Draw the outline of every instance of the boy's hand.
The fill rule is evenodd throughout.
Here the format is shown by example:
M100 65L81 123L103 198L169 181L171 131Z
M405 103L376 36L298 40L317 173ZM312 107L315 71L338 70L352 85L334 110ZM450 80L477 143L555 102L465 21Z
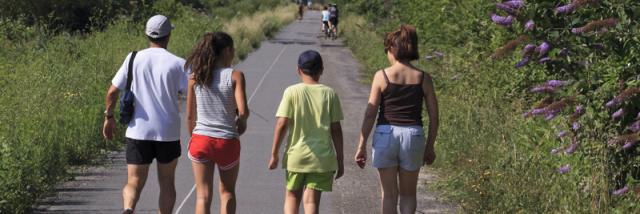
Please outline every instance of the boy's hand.
M277 168L278 162L279 160L277 156L272 156L269 162L269 169L272 170Z
M436 158L436 155L433 146L427 146L427 147L424 154L423 159L424 164L429 165L433 164Z
M344 166L343 164L339 164L339 165L338 169L336 173L335 180L336 180L343 176L344 172Z
M360 168L362 169L365 167L367 154L366 151L366 149L359 148L358 151L357 151L354 159Z

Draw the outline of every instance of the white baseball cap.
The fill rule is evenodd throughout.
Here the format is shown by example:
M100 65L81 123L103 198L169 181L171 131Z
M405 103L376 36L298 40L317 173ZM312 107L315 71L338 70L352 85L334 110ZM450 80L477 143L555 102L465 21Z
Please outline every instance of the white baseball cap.
M160 15L155 15L148 20L146 24L145 33L148 36L152 38L161 38L167 36L171 31L174 27L166 16Z

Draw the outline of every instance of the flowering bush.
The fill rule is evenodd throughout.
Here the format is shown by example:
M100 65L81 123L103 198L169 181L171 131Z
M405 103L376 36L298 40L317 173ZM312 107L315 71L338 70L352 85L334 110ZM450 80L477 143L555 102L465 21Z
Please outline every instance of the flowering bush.
M492 59L504 58L509 54L521 47L520 57L514 65L532 79L553 79L534 86L529 90L531 99L541 99L531 109L523 114L524 117L541 117L547 120L553 120L559 129L558 138L563 144L550 152L560 155L559 151L564 150L564 155L601 160L610 178L608 191L612 195L622 195L628 191L627 180L627 173L639 171L635 150L640 132L639 96L640 92L639 58L640 54L640 37L638 33L640 13L640 2L632 0L604 1L594 0L576 0L568 1L546 0L533 1L511 0L497 3L495 11L490 17L491 21L513 34L513 39L494 52ZM566 163L558 163L558 172L563 175L577 169ZM632 173L634 178L639 179L640 174Z

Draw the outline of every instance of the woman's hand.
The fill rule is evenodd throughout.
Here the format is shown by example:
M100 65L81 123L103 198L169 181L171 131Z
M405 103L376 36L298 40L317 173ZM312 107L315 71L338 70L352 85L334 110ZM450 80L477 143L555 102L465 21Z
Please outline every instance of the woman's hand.
M366 148L359 148L357 151L355 156L354 159L360 168L362 169L365 167L367 155Z
M423 158L423 163L427 165L432 165L436 158L436 155L433 146L427 146L427 147L425 150Z

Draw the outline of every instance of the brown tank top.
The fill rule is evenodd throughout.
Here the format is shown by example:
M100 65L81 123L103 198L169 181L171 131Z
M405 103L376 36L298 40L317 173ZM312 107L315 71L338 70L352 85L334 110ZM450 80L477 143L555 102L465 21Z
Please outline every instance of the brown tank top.
M389 125L408 126L417 125L422 126L422 109L424 94L422 87L422 82L424 78L424 74L421 75L421 81L417 84L396 84L390 82L386 73L385 70L382 70L387 86L382 92L377 125Z

